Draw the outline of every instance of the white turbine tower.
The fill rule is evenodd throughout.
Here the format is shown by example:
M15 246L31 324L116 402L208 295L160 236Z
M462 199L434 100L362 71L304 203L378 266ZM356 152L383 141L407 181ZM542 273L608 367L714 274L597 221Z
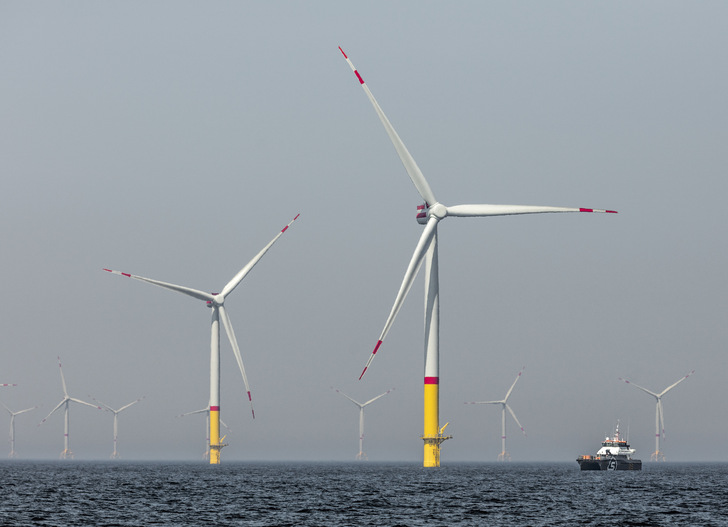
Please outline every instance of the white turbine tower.
M14 412L3 403L0 403L6 409L10 416L10 426L9 435L10 449L9 458L17 458L17 453L15 450L15 418L16 416L33 410L39 408L36 406L15 412Z
M211 334L210 389L210 464L220 464L220 449L226 445L221 443L219 432L220 414L220 336L219 323L221 318L243 378L253 417L254 413L251 394L240 351L229 317L224 305L226 299L247 275L271 247L300 215L296 215L261 251L226 284L220 293L209 293L194 289L117 271L109 269L103 270L119 275L149 283L163 288L178 292L199 300L205 301L207 306L212 309Z
M363 450L364 428L364 408L370 404L394 390L393 388L371 399L364 403L361 403L355 400L345 393L335 388L333 389L348 399L359 408L359 452L356 457L357 460L366 460L367 457Z
M69 432L70 428L69 407L70 403L73 402L101 410L101 406L96 406L92 404L69 396L67 390L65 379L62 371L62 367L60 357L58 357L59 368L61 377L64 396L63 400L39 423L39 426L43 424L51 415L62 407L64 408L64 449L60 455L61 459L73 459L73 454L69 447Z
M656 399L655 436L655 451L651 455L651 461L665 461L664 453L660 449L660 435L664 440L665 434L662 401L662 397L668 392L679 384L693 374L695 370L694 369L676 382L666 388L658 394L649 390L621 377L619 379L635 387L652 396Z
M210 410L209 406L202 409L181 414L176 417L182 417L190 415L199 414L203 413L206 414L206 429L205 450L202 457L206 460L209 459L210 449L209 450L210 428ZM230 429L222 419L220 419L220 424L228 430L228 433L232 433ZM221 438L221 441L223 441L227 435Z
M502 443L502 450L498 457L498 461L510 461L511 457L506 448L506 409L508 410L524 435L526 435L524 428L518 420L514 412L507 402L517 382L520 378L524 370L522 369L507 392L503 400L492 401L472 402L468 404L500 404L502 408L502 415L501 419L502 429L502 433L501 437Z
M113 451L110 457L112 459L119 459L119 454L117 449L118 431L118 414L144 399L146 397L144 396L116 410L112 408L104 403L95 399L95 400L107 410L113 413Z
M415 187L424 201L423 205L418 206L417 221L426 226L417 244L392 308L376 345L360 377L364 375L390 329L417 274L422 262L426 261L425 294L425 324L424 413L423 439L425 444L423 465L427 467L440 466L440 444L450 437L442 435L446 426L439 428L439 306L438 251L437 224L448 217L480 217L525 214L567 212L588 212L615 213L616 211L585 208L576 208L541 206L474 204L446 206L438 201L418 166L380 107L358 71L341 48L341 52L356 76L374 108Z

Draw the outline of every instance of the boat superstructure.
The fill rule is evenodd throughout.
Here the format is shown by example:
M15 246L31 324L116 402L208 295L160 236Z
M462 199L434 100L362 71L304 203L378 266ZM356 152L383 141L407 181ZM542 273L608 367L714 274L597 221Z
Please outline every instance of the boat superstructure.
M595 455L582 455L577 458L577 462L580 466L581 470L641 470L642 466L641 460L633 459L632 456L635 452L635 449L631 448L627 441L621 438L619 428L619 423L618 421L614 435L611 437L607 436L603 442L601 447Z

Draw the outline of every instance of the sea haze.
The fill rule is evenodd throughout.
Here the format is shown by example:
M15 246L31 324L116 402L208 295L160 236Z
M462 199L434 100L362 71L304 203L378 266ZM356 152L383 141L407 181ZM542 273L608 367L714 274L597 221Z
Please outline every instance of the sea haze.
M232 463L216 466L193 463L66 462L1 462L2 499L0 503L0 524L18 526L233 525L259 526L342 525L402 526L507 525L606 525L651 526L676 525L728 525L728 512L724 506L728 488L728 464L647 464L641 472L580 472L576 463L534 464L455 464L428 470L414 464L342 463Z

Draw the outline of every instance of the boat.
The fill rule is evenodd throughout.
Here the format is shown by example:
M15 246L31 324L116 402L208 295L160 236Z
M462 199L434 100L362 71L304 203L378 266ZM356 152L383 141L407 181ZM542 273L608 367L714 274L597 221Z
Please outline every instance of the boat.
M581 455L576 460L582 471L589 470L642 470L641 460L631 458L635 451L626 441L620 437L619 426L618 421L614 435L611 437L607 436L603 442L601 447L595 455Z

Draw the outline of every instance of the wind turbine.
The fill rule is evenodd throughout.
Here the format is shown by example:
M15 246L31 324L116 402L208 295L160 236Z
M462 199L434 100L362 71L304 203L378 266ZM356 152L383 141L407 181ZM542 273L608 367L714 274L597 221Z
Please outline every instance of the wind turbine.
M67 390L65 379L62 371L62 367L60 357L58 357L58 361L64 395L63 400L40 422L38 426L42 425L51 415L62 407L64 408L64 449L60 455L61 459L73 459L73 454L69 447L69 430L70 426L69 411L69 406L71 402L73 402L101 410L101 406L96 406L92 404L69 396Z
M206 413L206 441L205 439L206 448L203 454L203 459L209 459L210 450L209 447L210 421L210 411L209 407L202 409L181 414L177 417L182 417L195 414ZM220 418L220 424L228 430L228 433L231 433L231 431L227 424ZM225 437L224 435L219 441L223 441L227 435L227 433Z
M10 430L9 435L10 449L9 458L16 458L17 454L15 450L15 418L16 416L33 410L39 408L36 406L15 412L11 411L5 404L0 402L10 415Z
M665 434L663 414L662 399L664 395L683 381L693 374L695 370L694 369L676 382L666 388L658 394L620 377L619 379L635 387L652 396L656 399L655 438L655 452L651 454L651 461L665 461L664 453L660 449L660 436L661 434L664 440ZM662 430L662 434L660 433L660 429Z
M540 206L473 204L446 206L438 201L418 166L380 107L363 79L343 50L338 47L356 76L374 108L415 187L424 201L417 209L417 221L425 227L413 254L391 311L372 353L360 377L364 375L390 329L424 260L426 268L425 287L425 327L424 408L424 456L423 466L428 467L440 466L440 444L451 437L443 435L446 425L439 429L439 305L438 240L437 227L439 222L449 217L479 217L524 214L567 212L583 212L616 213L616 211L595 209Z
M359 452L356 457L357 460L367 459L367 457L363 450L364 428L364 408L370 404L394 390L393 388L375 397L364 403L361 403L355 400L345 393L335 388L333 389L348 399L359 408Z
M502 416L501 420L502 426L502 450L498 457L498 461L510 461L510 455L506 449L506 409L509 411L516 423L520 428L525 437L526 434L524 428L518 420L513 410L507 403L507 401L513 390L517 382L520 378L523 372L523 368L517 376L510 388L507 392L503 400L494 401L472 402L468 404L500 404L502 408Z
M296 215L265 247L226 284L220 293L209 293L198 290L109 269L103 269L111 273L142 281L192 297L206 302L207 307L212 308L211 327L210 391L210 464L220 464L220 449L226 445L221 443L219 432L220 416L220 336L219 323L221 318L243 378L244 383L249 400L253 417L255 417L250 390L240 351L227 311L224 307L224 302L228 295L233 291L271 247L300 215Z
M120 457L117 450L118 426L118 414L135 404L139 402L146 397L144 396L116 410L112 408L104 403L95 399L98 403L102 405L106 410L112 412L114 417L113 420L113 451L110 457L112 459L117 459Z

